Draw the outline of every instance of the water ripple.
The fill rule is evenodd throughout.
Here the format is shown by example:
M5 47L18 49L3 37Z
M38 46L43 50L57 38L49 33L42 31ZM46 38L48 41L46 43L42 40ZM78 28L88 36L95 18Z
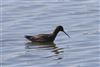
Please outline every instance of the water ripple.
M100 66L99 61L100 57L99 56L99 47L100 49L99 43L100 45L99 38L99 33L100 35L99 26L99 9L98 0L81 0L83 1L77 0L66 0L68 1L62 0L64 1L51 0L50 2L45 0L41 1L31 0L30 1L24 0L13 0L7 1L9 0L3 0L1 5L2 7L2 29L3 27L2 34L2 39L0 39L0 42L3 44L0 46L2 50L2 62L0 62L0 64L4 67L67 67L98 67ZM29 44L25 43L28 41L23 37L26 35L34 35L42 33L49 33L53 31L57 25L61 25L63 26L65 31L72 37L70 38L69 38L63 33L59 33L56 39L54 44L49 43L45 45L46 44Z

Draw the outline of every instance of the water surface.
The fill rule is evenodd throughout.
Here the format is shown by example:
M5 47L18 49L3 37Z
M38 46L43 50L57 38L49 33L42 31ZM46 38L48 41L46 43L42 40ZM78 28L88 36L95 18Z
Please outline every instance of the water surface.
M37 1L29 0L31 1L23 0L3 0L2 3L2 30L2 39L0 39L0 42L3 44L0 46L2 53L1 52L2 57L2 61L1 63L2 67L98 67L100 66L99 59L100 59L99 52L100 44L99 39L100 35L99 24L99 5L98 0L65 0L60 1L62 0L56 1L58 0L46 1L47 0L41 1L42 0ZM52 32L55 28L55 27L59 25L62 25L67 33L72 37L70 38L68 38L65 34L60 32L57 37L54 43L46 43L47 45L39 43L29 43L24 37L24 35L34 35L42 33L48 33Z

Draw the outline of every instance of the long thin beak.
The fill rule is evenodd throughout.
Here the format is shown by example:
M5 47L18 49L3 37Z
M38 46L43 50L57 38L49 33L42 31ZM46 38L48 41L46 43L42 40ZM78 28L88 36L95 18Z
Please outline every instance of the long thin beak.
M63 32L70 38L70 37L64 30Z

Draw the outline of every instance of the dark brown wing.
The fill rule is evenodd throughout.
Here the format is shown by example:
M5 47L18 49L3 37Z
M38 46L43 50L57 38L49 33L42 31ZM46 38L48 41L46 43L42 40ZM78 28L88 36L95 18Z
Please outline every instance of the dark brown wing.
M41 42L45 42L50 40L51 36L51 34L38 34L40 35L32 36L31 36L29 40L34 41Z

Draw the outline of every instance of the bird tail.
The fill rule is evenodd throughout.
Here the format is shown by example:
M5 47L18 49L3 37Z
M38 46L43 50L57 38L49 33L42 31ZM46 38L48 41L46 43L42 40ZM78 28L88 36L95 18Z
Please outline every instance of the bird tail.
M25 38L29 40L31 40L32 36L25 35Z

